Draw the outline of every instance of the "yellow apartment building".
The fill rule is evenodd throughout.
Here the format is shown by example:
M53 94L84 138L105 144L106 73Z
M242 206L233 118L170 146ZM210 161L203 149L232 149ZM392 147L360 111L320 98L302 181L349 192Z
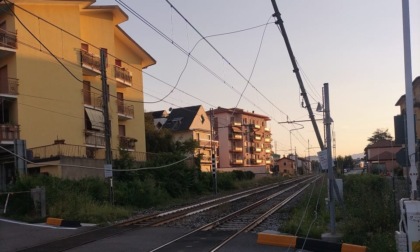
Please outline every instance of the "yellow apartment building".
M35 161L28 164L28 172L49 174L54 176L70 178L78 178L91 175L104 176L104 170L84 168L80 166L104 168L105 144L100 48L104 48L107 53L105 68L107 85L109 91L108 102L111 134L112 157L117 157L119 148L125 149L132 152L136 159L144 159L145 142L142 69L157 63L152 57L120 28L119 24L128 20L128 16L117 6L93 6L94 0L11 0L3 2L0 6L0 143L3 148L13 150L16 139L26 140L27 159ZM13 157L6 161L2 161L0 172L2 185L7 183L13 175ZM8 152L2 151L1 155L6 156Z

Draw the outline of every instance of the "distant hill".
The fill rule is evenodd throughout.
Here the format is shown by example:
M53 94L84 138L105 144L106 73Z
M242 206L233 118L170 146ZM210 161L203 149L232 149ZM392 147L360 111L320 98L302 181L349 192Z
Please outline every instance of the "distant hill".
M353 154L351 155L353 159L363 159L364 157L364 153L360 153L358 154Z

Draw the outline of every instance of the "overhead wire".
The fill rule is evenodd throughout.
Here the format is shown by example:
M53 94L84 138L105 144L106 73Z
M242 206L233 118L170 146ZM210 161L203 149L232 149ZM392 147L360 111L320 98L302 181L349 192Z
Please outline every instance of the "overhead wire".
M84 81L82 80L81 80L76 76L59 60L57 56L48 49L45 44L43 44L41 40L36 37L23 23L15 14L12 10L12 13L18 20L27 31L42 45L55 60L73 76L77 81L82 82ZM19 6L15 5L19 8L20 8L34 16L38 17L38 19L43 21L51 25L52 25L63 32L79 39L84 42L84 40L55 25L46 20L41 18L38 16L26 10ZM125 99L125 101L134 102L147 103L143 101L130 100ZM224 83L228 85L229 84L225 81L219 76L214 77L218 78ZM144 73L156 79L159 79L155 77L143 71L143 73ZM231 89L235 90L235 92L239 92L232 86L230 86ZM195 61L197 62L194 57L191 57L190 53L188 56L190 57ZM171 92L178 87L176 85L171 87L173 87L173 90ZM103 91L102 90L92 87L93 88L99 91ZM112 97L117 98L116 96L111 94ZM196 99L198 98L191 95L190 96ZM7 2L10 4L9 0L4 0ZM248 30L253 28L249 28L247 29L242 29L244 30ZM171 44L176 44L173 40ZM204 69L208 70L208 68L204 66ZM187 94L189 94L184 91L182 91L183 93ZM211 71L210 71L210 73L214 73L213 76L215 73ZM255 104L252 104L257 107L259 107ZM212 105L207 103L207 104L212 106L215 107ZM200 101L202 101L203 102L204 101L200 99ZM182 52L182 48L181 46L181 50ZM141 69L138 70L142 71ZM228 34L230 33L225 33ZM171 104L174 105L176 104Z
M111 170L114 172L131 172L145 170L153 170L166 168L180 163L192 157L193 156L189 155L180 160L173 162L169 164L153 167L144 167L129 169L113 169L98 167L89 166L77 165L67 164L64 166L70 167L87 169L102 170ZM24 161L30 164L39 165L46 165L50 166L51 164L52 163L34 162L29 160L5 148L0 145L0 149L1 149Z
M197 28L196 28L189 22L187 18L185 18L169 0L165 1L183 18L185 22L189 24L197 33L225 62L241 77L250 85L265 99L280 112L285 115L288 115L285 113L273 103L262 93L249 81L249 79L244 76L227 58L221 54L219 50L218 50L210 43L208 39L199 32ZM265 26L265 27L268 25L269 21L268 21ZM122 1L120 0L115 0L118 1ZM265 34L265 29L264 32Z
M250 78L247 79L236 67L231 64L229 60L228 60L208 41L207 37L203 36L198 30L198 29L193 26L176 8L169 0L165 0L170 6L172 8L183 18L185 22L189 24L199 35L201 38L196 44L194 47L202 40L204 40L222 59L238 73L241 77L247 81L247 83L244 89L239 96L242 97L249 83L262 97L263 97L280 112L287 116L287 114L285 113L280 109L273 103L263 94L250 82ZM270 23L271 15L270 18L264 26L265 26L264 32L261 40L256 60L255 60L253 69L254 71L255 66L261 47L267 25ZM303 146L306 144L302 143L298 138L298 142L300 142ZM254 104L254 105L267 114L266 112ZM235 108L237 107L241 98L240 97L239 99L238 103ZM115 0L118 2L123 2L120 0ZM286 127L282 125L285 129L287 129ZM274 117L273 119L278 122ZM300 132L298 134L301 136ZM188 60L187 63L188 65ZM252 77L252 72L251 75Z

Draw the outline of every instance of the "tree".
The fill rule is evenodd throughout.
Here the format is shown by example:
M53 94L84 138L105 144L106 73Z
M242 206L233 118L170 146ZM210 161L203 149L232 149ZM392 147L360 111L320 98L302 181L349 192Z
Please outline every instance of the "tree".
M385 130L381 129L376 129L372 134L372 136L367 139L371 145L381 140L392 140L392 136L391 135L388 131L388 129Z
M346 168L354 168L354 161L352 157L352 156L349 155L344 157L343 167Z
M164 152L172 152L175 150L175 146L173 142L172 132L168 129L165 128L157 129L156 128L153 121L153 117L149 114L145 114L145 124L146 146L146 151L155 153Z

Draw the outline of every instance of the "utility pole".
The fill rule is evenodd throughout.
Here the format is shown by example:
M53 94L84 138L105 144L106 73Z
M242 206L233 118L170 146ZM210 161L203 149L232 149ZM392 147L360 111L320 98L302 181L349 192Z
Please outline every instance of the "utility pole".
M404 198L400 199L400 206L401 218L399 227L399 231L395 232L396 243L398 252L409 251L409 252L418 251L418 247L420 243L420 230L419 226L420 210L420 201L418 201L417 186L418 170L416 164L416 151L415 134L413 93L411 55L410 21L409 0L402 0L403 35L404 49L405 86L406 96L405 98L406 102L406 144L407 154L409 161L408 173L411 184L410 198Z
M101 69L102 91L102 101L104 121L105 139L105 163L104 167L105 171L105 178L109 178L109 182L110 188L109 187L110 203L112 204L114 203L114 199L112 166L112 161L111 140L111 134L108 104L109 106L109 90L107 82L106 67L107 57L107 53L106 49L102 48L101 47L100 52Z
M271 0L275 12L273 15L277 20L275 23L279 26L286 45L289 56L292 63L293 68L293 72L295 73L297 79L301 90L301 94L305 102L306 107L316 135L321 150L325 149L323 141L318 128L308 97L297 65L296 60L291 47L281 16L275 0Z
M331 122L330 111L329 94L329 90L328 83L325 83L324 85L325 105L325 117L326 135L327 153L328 171L328 175L329 181L328 185L329 199L330 221L330 231L333 236L336 234L335 225L335 203L333 195L334 195L334 188L335 180L333 171L332 166L332 161L331 128L330 129Z

